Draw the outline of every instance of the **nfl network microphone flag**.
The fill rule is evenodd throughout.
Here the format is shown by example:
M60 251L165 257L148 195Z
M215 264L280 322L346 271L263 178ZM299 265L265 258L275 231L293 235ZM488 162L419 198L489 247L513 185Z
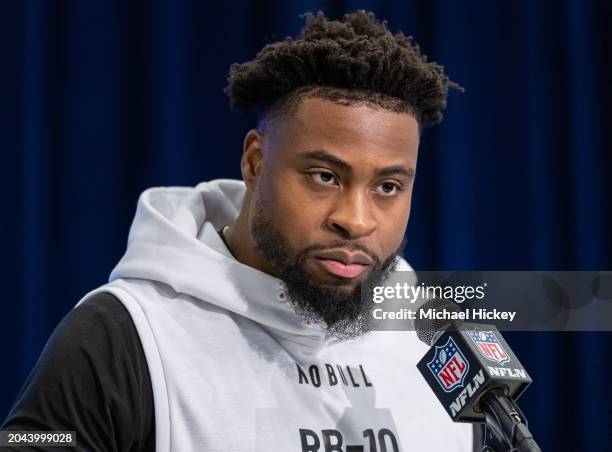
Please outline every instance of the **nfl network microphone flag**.
M478 407L479 397L491 388L501 388L509 398L516 400L532 380L494 325L464 323L458 328L451 328L441 334L431 348L420 361L417 367L452 419L457 422L485 422L485 417Z

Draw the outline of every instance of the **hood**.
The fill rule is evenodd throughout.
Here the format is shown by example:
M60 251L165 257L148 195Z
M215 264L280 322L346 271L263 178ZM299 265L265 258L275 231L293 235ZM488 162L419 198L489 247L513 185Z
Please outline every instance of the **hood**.
M194 187L157 187L146 190L139 197L136 214L130 229L126 253L111 273L109 282L118 279L142 279L168 285L175 291L215 305L264 325L267 329L299 342L324 344L334 342L333 338L327 336L324 327L305 323L284 301L284 286L281 280L239 262L232 257L216 231L237 219L246 190L243 181L222 179L201 183ZM399 269L409 268L403 259Z

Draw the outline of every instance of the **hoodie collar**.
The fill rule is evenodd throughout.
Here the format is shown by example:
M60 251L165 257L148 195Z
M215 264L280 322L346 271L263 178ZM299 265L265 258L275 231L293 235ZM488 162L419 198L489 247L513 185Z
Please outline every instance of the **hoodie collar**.
M243 181L221 179L198 184L195 188L185 187L158 187L149 189L142 193L138 202L137 211L130 230L127 251L110 275L109 280L137 278L167 284L177 292L184 293L204 302L210 303L261 324L272 333L277 334L288 340L316 348L335 342L335 338L328 336L324 327L307 323L285 302L286 294L283 282L279 279L241 263L233 257L216 231L237 218L246 190Z

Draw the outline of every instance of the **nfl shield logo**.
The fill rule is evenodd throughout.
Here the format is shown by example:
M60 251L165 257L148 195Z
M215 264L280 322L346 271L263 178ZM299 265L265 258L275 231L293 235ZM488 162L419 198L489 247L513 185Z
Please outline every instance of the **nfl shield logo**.
M467 332L477 346L480 352L485 358L503 365L511 360L510 358L501 345L493 331L487 331L471 330Z
M430 370L436 378L445 392L450 392L457 388L464 385L464 381L468 373L469 367L469 363L461 351L457 346L452 338L453 337L449 337L445 345L440 347L436 345L434 357L427 365Z

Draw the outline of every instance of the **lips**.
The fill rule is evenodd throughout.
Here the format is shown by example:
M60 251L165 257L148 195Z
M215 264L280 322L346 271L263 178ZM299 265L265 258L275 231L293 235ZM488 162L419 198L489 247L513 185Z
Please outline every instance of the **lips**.
M330 259L318 259L321 265L329 272L337 276L344 278L354 278L360 275L368 267L360 264L344 264L338 261Z
M352 253L342 250L330 250L332 251L321 252L314 256L319 264L328 272L338 277L353 279L362 274L373 262L371 258L365 254L361 253Z

